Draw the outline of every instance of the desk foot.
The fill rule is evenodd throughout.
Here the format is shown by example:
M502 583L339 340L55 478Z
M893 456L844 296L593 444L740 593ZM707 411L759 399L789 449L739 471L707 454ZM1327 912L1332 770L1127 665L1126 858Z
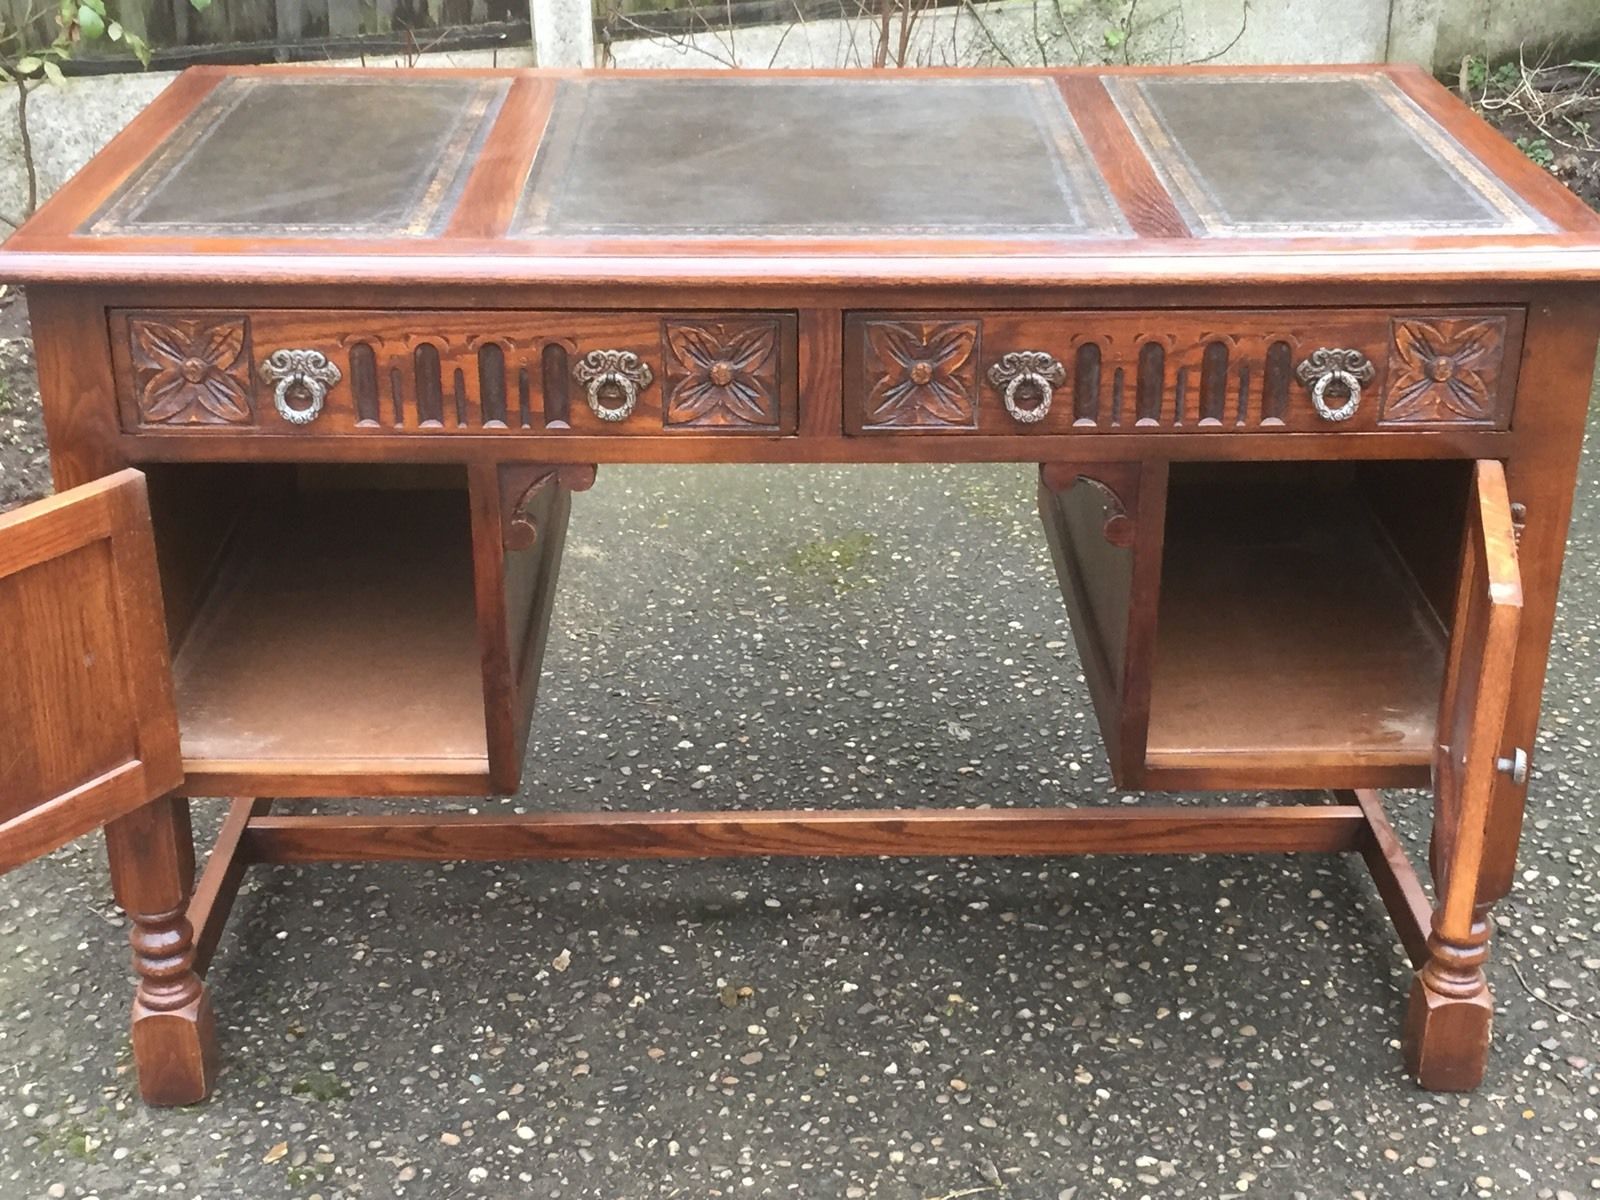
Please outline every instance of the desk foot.
M187 914L194 866L185 802L169 795L108 824L106 830L113 885L118 901L132 922L130 937L137 982L132 1015L132 1039L141 1095L151 1106L191 1105L207 1098L215 1081L219 1062L215 1021L205 987L195 969L196 953L194 931Z
M137 996L133 1006L132 1041L141 1095L145 1102L154 1106L179 1106L199 1103L209 1097L217 1076L219 1064L215 1021L209 997L202 987L198 996L179 1008L166 1011L151 1009Z
M1435 929L1428 940L1429 959L1416 974L1409 1000L1402 1041L1406 1066L1423 1088L1435 1091L1471 1091L1481 1083L1485 1072L1493 1013L1492 998L1481 967L1487 956L1487 906L1475 914L1472 939L1457 945L1443 940Z

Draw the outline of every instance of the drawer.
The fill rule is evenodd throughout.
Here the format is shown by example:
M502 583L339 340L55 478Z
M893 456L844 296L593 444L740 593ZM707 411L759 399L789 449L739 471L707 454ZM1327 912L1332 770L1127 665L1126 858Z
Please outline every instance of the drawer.
M1108 434L1142 432L1234 433L1478 427L1508 427L1524 318L1520 308L1400 310L1359 309L905 313L858 312L847 315L845 341L845 422L848 433Z
M793 433L796 423L797 322L794 313L631 313L552 311L243 311L111 310L110 328L122 425L129 432L313 435L332 434L447 436L454 434L775 435Z

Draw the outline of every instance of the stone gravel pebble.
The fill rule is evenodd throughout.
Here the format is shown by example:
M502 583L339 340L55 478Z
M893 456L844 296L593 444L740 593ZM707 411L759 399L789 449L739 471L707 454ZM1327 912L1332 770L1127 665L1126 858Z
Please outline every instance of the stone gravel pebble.
M132 1197L881 1197L885 1198L1600 1197L1600 921L1595 684L1600 626L1600 464L1590 452L1577 511L1518 889L1499 909L1491 976L1500 1007L1487 1084L1468 1097L1424 1094L1402 1076L1396 1044L1408 971L1362 865L1346 858L785 861L258 868L250 877L211 973L227 1066L212 1102L189 1110L153 1111L138 1104L126 1039L128 951L95 838L0 880L0 1197ZM602 469L596 489L578 497L523 793L478 809L1139 803L1113 789L1037 521L1026 467ZM1420 856L1427 806L1396 793L1397 823ZM198 805L199 825L214 828L217 806Z

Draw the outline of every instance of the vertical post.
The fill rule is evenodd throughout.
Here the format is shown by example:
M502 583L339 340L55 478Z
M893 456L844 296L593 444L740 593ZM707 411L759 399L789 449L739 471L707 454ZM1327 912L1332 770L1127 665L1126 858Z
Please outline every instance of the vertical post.
M362 16L360 0L327 0L328 32L331 37L353 37L361 32L361 20Z
M275 29L278 48L277 58L281 61L286 58L287 43L299 42L303 38L306 13L305 0L275 0Z
M591 67L595 66L593 0L529 0L531 25L537 67Z

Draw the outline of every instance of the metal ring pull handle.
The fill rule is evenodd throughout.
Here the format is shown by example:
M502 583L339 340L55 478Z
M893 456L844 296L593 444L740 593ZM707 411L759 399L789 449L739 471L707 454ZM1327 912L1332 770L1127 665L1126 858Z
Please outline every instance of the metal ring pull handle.
M1024 424L1034 424L1044 419L1050 410L1055 385L1065 382L1066 372L1062 363L1046 351L1025 350L1006 353L987 372L992 385L1002 391L1005 407L1013 419ZM1025 390L1037 396L1037 402L1028 408L1018 405L1018 397Z
M322 410L328 390L343 378L340 369L321 352L313 349L280 349L273 352L260 363L259 374L263 382L274 387L274 406L283 420L294 425L305 425L316 419ZM296 393L304 397L306 402L302 408L291 405L289 396Z
M1360 350L1340 348L1318 348L1296 368L1297 377L1311 389L1312 404L1321 417L1332 422L1341 422L1350 419L1356 412L1360 404L1362 384L1370 382L1374 375L1374 366ZM1330 407L1327 401L1328 389L1337 384L1346 394L1346 401L1337 408Z
M634 351L609 349L589 351L574 367L574 377L586 387L586 399L591 410L601 421L616 422L626 419L635 410L641 389L648 387L654 378L651 369ZM621 403L607 404L607 396L621 395Z

